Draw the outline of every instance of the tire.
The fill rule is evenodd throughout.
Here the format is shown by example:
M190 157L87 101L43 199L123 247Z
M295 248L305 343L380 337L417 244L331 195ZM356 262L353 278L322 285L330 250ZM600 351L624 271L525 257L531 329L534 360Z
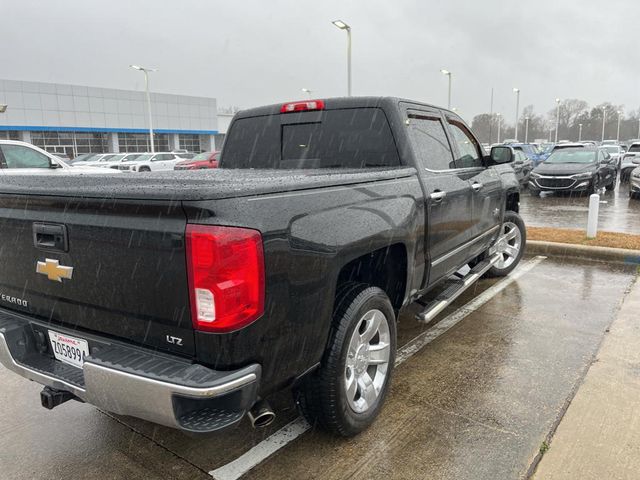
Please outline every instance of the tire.
M524 253L526 245L526 229L524 223L519 214L513 211L506 211L504 221L501 230L501 234L494 245L489 250L489 257L500 252L502 259L488 270L485 276L490 277L500 277L508 275L519 263Z
M150 168L146 167L141 167L139 170L139 172L150 172Z
M614 173L614 177L611 183L605 187L607 191L613 191L615 188L617 181L617 171L615 175Z
M395 360L396 346L396 326L394 310L385 292L379 288L357 283L348 283L338 289L333 318L333 328L319 369L304 379L298 391L298 404L303 414L310 423L340 436L350 437L363 431L373 423L383 404L390 385ZM387 348L378 348L380 364L368 364L370 348L387 344ZM372 337L367 341L372 327L376 328ZM354 385L353 390L348 391L347 384ZM364 342L359 342L365 333Z
M598 192L599 188L600 188L598 179L596 176L591 183L586 191L588 196Z

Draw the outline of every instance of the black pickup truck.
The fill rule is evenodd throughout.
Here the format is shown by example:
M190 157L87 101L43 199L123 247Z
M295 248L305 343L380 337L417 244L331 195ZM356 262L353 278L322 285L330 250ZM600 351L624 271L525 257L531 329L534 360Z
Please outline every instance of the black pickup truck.
M218 170L143 174L134 176L0 176L0 362L9 370L44 385L40 401L50 409L70 399L85 401L111 412L137 417L190 432L210 432L238 423L247 413L254 426L266 425L275 417L268 400L274 393L290 388L307 419L339 435L355 435L373 422L382 405L392 376L396 345L396 320L404 308L418 299L425 305L417 320L427 323L481 275L506 275L520 262L525 244L525 229L518 213L519 193L511 147L495 147L488 157L465 123L453 112L409 100L365 97L305 101L255 108L238 113L230 126Z

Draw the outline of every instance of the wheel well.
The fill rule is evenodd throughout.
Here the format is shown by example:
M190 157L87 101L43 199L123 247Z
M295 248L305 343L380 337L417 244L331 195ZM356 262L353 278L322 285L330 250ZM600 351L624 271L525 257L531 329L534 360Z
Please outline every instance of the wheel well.
M506 204L506 210L509 211L519 212L519 204L520 196L519 192L509 192L507 193Z
M342 268L338 277L338 287L347 282L358 282L379 287L386 292L393 306L397 311L402 305L406 291L407 267L407 255L405 246L401 244L395 244L366 254L351 261Z

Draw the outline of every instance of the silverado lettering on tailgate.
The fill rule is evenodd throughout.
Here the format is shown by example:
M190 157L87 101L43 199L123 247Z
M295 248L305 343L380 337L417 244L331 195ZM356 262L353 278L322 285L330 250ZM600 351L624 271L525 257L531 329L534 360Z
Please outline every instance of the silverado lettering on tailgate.
M12 304L24 307L28 307L28 301L14 296L7 295L3 293L0 292L0 300L9 304Z

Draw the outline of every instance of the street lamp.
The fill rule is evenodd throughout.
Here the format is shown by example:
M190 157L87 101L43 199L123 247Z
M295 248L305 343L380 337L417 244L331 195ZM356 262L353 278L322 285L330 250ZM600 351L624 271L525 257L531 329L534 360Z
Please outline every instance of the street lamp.
M497 143L500 143L501 131L501 120L502 118L501 113L496 113L496 115L498 118L498 134Z
M555 99L557 105L556 112L556 119L555 138L555 143L559 142L558 141L559 118L559 114L560 104L561 100L558 98Z
M525 118L525 144L528 143L528 134L529 122L530 118L528 116L526 117Z
M6 104L0 104L0 113L5 113L7 109L8 105Z
M153 135L152 116L151 102L150 98L149 87L148 73L158 71L155 69L145 68L140 66L134 65L130 65L130 67L136 70L143 71L145 78L145 89L148 109L149 125L149 131L150 141L151 153L155 153L154 139Z
M619 142L620 135L620 131L621 113L622 113L621 111L617 111L618 118L617 125L617 130L616 141Z
M351 58L351 27L344 22L340 20L336 20L332 22L337 28L346 31L347 35L347 75L348 89L347 96L351 96L352 87Z
M449 71L445 69L441 69L442 74L447 76L448 78L448 99L447 108L451 110L451 97L452 77L452 72Z
M638 134L637 138L640 138L640 118L638 121Z
M606 107L604 107L602 108L603 112L603 117L602 132L602 136L601 141L604 141L605 131L606 112Z
M579 135L578 142L580 142L581 141L582 133L583 124L581 122L579 125Z
M311 97L312 91L310 89L306 88L302 88L301 91L305 93L309 96L310 99Z
M520 90L517 88L513 88L513 92L516 93L516 106L515 127L515 136L516 142L518 139L518 134L519 106L519 102Z

